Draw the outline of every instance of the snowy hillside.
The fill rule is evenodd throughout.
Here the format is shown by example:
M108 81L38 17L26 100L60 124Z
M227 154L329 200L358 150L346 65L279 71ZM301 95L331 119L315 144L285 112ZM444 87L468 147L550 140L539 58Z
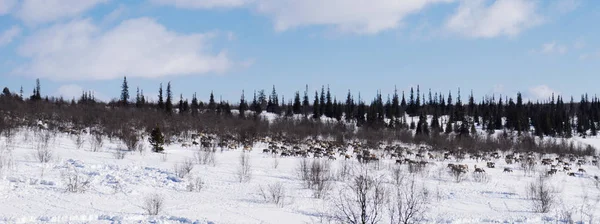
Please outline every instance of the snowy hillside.
M350 181L339 178L345 166L357 171L361 165L355 158L345 160L343 155L336 155L336 160L316 158L324 163L330 163L333 176L331 188L323 198L315 198L312 190L306 188L298 176L300 157L280 157L262 151L269 146L265 143L256 143L252 151L245 153L249 160L250 176L247 182L239 182L240 157L242 149L217 149L212 162L198 152L199 146L184 147L180 144L167 145L164 154L151 152L146 141L142 146L143 152L122 152L123 145L119 140L104 139L102 147L95 153L92 149L93 137L86 135L81 139L65 134L50 135L42 131L22 130L9 139L2 137L0 159L0 222L5 223L266 223L333 223L341 192L347 192ZM535 213L527 199L526 186L547 170L543 165L536 166L538 172L527 176L518 164L506 165L504 159L494 159L497 168L485 168L487 174L482 179L469 171L459 183L448 171L447 164L457 162L452 160L431 159L423 171L414 174L416 185L423 189L428 201L422 223L493 223L504 222L537 223L563 221L567 212L572 212L572 219L585 222L600 220L600 189L595 186L593 176L600 175L599 168L590 164L582 165L586 172L571 177L562 172L547 178L557 202L549 213ZM395 159L383 158L379 163L366 165L372 174L382 181L388 192L387 199L393 196L394 170L399 169L407 181L411 177L407 165L397 165ZM164 209L156 216L146 216L144 201L154 193L164 198ZM279 204L268 202L261 193L274 186L282 186L281 200ZM188 161L194 166L189 174L179 178L177 172ZM472 166L485 167L486 162L467 159L460 163ZM389 223L388 207L381 217L380 223ZM513 168L513 173L502 172L505 167ZM48 159L46 163L40 162L41 157ZM405 145L413 150L418 147ZM43 150L46 141L48 151ZM202 189L190 189L200 185Z

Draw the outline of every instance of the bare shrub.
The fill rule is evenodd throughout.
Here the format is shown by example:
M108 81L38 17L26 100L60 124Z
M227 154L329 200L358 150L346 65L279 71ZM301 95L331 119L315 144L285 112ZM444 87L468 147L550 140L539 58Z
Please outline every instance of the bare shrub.
M164 198L162 195L156 194L152 194L144 198L144 203L142 207L146 212L147 215L151 215L153 216L157 215L163 211L165 205Z
M101 134L97 133L98 134L93 134L91 140L90 139L91 148L92 152L98 152L103 146L103 137Z
M297 169L299 177L304 183L306 188L313 190L313 197L317 198L321 198L325 197L329 190L331 190L331 186L332 176L330 163L323 160L313 159L309 162L309 160L304 157L300 162Z
M524 175L529 176L531 176L535 170L536 165L534 161L532 160L526 160L521 163L521 168L523 169L524 173Z
M473 181L480 183L489 183L490 179L489 175L483 172L477 172L472 174Z
M239 160L239 164L238 171L237 176L238 174L238 180L241 182L246 182L250 180L251 178L252 172L252 168L249 154L242 152L240 155Z
M418 187L415 182L415 176L413 175L410 181L406 184L400 185L396 185L395 195L391 197L391 200L389 206L390 223L395 224L404 224L419 223L423 218L424 213L428 210L428 206L430 202L429 194L425 187Z
M273 184L269 184L265 190L263 186L259 185L259 193L264 200L270 203L273 203L280 207L284 207L284 201L286 196L285 191L285 189L282 183L278 182Z
M204 187L205 183L201 177L194 177L190 179L186 188L189 192L197 192L201 191Z
M405 174L403 169L399 166L396 166L391 170L391 174L392 178L394 184L398 186L402 184L403 184L405 178Z
M174 165L174 172L178 178L183 178L186 176L193 170L194 166L194 162L190 159L187 159L182 162L183 163L175 164Z
M43 143L37 145L34 153L34 157L41 163L47 163L51 161L53 157L54 153L53 152L48 146L47 144L43 144Z
M555 197L551 191L551 189L548 183L546 177L540 176L533 182L527 185L526 191L527 197L531 202L532 209L536 212L541 213L546 213L550 211L555 202Z
M76 147L76 149L81 149L82 147L85 142L82 136L80 135L82 134L78 134L75 136L74 143Z
M216 164L215 156L215 152L211 150L199 149L201 150L196 151L194 155L195 159L199 165L210 165L215 166Z
M116 159L124 159L126 156L127 151L126 153L126 151L119 148L117 148L113 153L113 157Z
M340 163L339 169L338 170L337 175L336 175L339 181L345 181L352 175L353 171L353 165L350 161L344 160L343 159Z
M129 151L133 151L137 149L137 147L140 141L140 136L132 131L127 131L123 133L122 133L120 137L122 142L123 142Z
M6 170L10 169L14 166L14 162L12 153L10 150L4 149L0 149L0 174Z
M70 166L67 171L65 171L61 172L62 180L65 186L65 190L68 192L77 193L82 193L86 191L89 187L91 181L91 177L81 173L75 168L71 166Z
M276 169L278 168L279 164L279 158L276 154L273 158L272 165L273 168Z
M380 223L382 211L385 204L386 193L382 181L378 178L371 177L366 169L352 179L350 184L344 190L340 191L339 198L335 202L335 209L334 219L340 223L361 224L371 224Z

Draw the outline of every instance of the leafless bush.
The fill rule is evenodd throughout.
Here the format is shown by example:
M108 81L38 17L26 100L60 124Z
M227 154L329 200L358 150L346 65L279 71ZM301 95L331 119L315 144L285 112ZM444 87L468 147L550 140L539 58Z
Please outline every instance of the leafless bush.
M186 176L193 170L194 166L194 162L190 159L187 159L182 162L182 163L174 165L174 172L179 178L183 178Z
M576 222L573 219L573 217L574 209L570 209L565 207L563 203L563 208L559 211L558 216L558 220L563 223L572 224Z
M421 164L417 163L409 163L408 165L408 169L409 173L420 173L424 170L425 166Z
M9 169L13 167L14 166L14 162L12 153L10 150L4 149L0 149L0 174L4 171Z
M490 180L490 176L485 173L481 172L477 172L472 174L473 181L480 183L488 183Z
M304 183L306 188L313 190L313 196L316 198L323 198L328 192L331 188L331 182L332 178L331 167L329 163L323 160L312 159L310 163L308 159L304 158L300 162L297 169L299 177Z
M126 151L119 148L117 148L113 153L113 157L116 159L124 159L126 155L127 152Z
M82 136L80 135L82 134L78 134L75 136L74 143L76 147L76 149L81 149L85 141L84 140Z
M555 197L551 191L551 189L545 177L541 176L533 182L527 185L526 194L527 194L527 198L531 201L532 205L532 209L536 212L541 213L546 213L550 211L555 202Z
M392 168L391 173L392 179L394 183L394 184L398 186L403 184L404 180L406 175L405 175L404 171L401 166L396 166Z
M336 175L339 181L345 181L352 175L353 171L353 166L352 162L346 160L342 160L341 162L340 160L340 165L338 170L337 175Z
M273 184L269 184L265 190L263 186L259 185L259 193L263 198L265 201L276 204L277 206L282 207L284 206L284 201L286 196L285 191L285 189L282 183L278 182Z
M386 193L382 181L378 178L371 177L366 169L365 169L352 179L350 184L344 190L340 191L339 199L335 200L335 212L334 217L339 223L362 224L374 224L380 222L383 208L385 204Z
M189 192L198 192L202 190L204 188L204 184L205 184L201 177L195 177L190 179L187 186L186 187Z
M276 154L273 158L272 167L275 169L277 169L279 165L279 158Z
M54 153L53 152L49 147L48 144L41 143L37 145L34 153L34 157L41 163L47 163L51 161L53 157Z
M140 136L132 131L127 131L124 133L122 133L120 137L123 142L129 151L133 151L136 150L140 140Z
M201 150L196 151L194 155L195 159L199 165L210 165L215 166L216 162L215 157L215 152L211 150L199 149Z
M529 176L531 176L535 170L535 165L536 165L534 161L532 160L526 160L521 163L521 168L523 169L524 173L524 175Z
M97 133L98 134L93 134L91 140L90 139L91 146L91 150L94 152L98 152L103 146L103 137L101 134Z
M411 179L407 184L401 185L396 185L396 189L395 196L391 197L391 200L389 206L390 223L395 224L404 224L419 223L422 219L425 212L427 212L430 201L429 193L424 186L420 188L415 184L415 176L413 175Z
M79 172L76 168L72 167L69 167L67 171L63 171L61 174L63 182L66 188L67 193L68 192L77 193L81 193L86 192L89 187L91 178L88 176Z
M165 205L164 198L162 195L157 194L153 194L148 196L144 199L144 204L142 207L146 212L147 215L151 215L153 216L157 215L163 211Z
M250 180L252 175L252 168L249 154L243 151L240 155L239 160L239 164L238 171L237 176L238 174L238 180L241 182L246 182Z

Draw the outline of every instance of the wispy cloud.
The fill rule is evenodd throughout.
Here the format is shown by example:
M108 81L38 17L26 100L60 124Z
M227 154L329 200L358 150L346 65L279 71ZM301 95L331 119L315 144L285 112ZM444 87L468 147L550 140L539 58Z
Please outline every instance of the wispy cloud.
M18 26L14 26L10 28L1 33L0 34L0 47L4 46L12 42L15 38L21 34L21 28Z
M147 18L139 18L124 21L112 29L104 31L100 29L89 19L74 20L68 23L58 24L38 31L26 38L18 50L19 55L30 60L13 71L14 74L27 75L33 75L58 80L102 80L111 79L127 76L153 78L178 75L187 75L209 73L219 73L227 71L233 64L224 51L214 54L207 51L210 40L216 36L210 33L182 34L171 31L153 19Z

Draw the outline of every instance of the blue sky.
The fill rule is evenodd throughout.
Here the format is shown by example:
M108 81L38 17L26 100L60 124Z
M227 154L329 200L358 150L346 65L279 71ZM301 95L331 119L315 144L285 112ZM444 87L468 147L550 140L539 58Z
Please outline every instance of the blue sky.
M295 91L304 92L305 85L309 85L311 98L315 90L327 84L338 98L345 98L348 89L370 100L380 89L384 94L393 93L395 85L401 91L416 85L446 94L461 87L464 98L471 89L477 97L493 94L514 94L519 90L527 99L545 99L553 92L569 96L587 93L594 95L600 82L600 29L596 28L600 17L600 2L588 0L302 0L44 0L0 0L0 86L7 86L15 92L23 85L26 95L31 92L36 78L41 78L43 94L62 95L68 98L79 95L82 90L91 90L104 100L118 97L123 76L127 75L131 89L139 86L151 99L156 97L159 83L171 82L175 95L183 94L188 99L196 91L201 99L207 99L211 91L226 100L237 101L243 89L249 99L253 90L264 89L269 93L273 84L289 100Z

